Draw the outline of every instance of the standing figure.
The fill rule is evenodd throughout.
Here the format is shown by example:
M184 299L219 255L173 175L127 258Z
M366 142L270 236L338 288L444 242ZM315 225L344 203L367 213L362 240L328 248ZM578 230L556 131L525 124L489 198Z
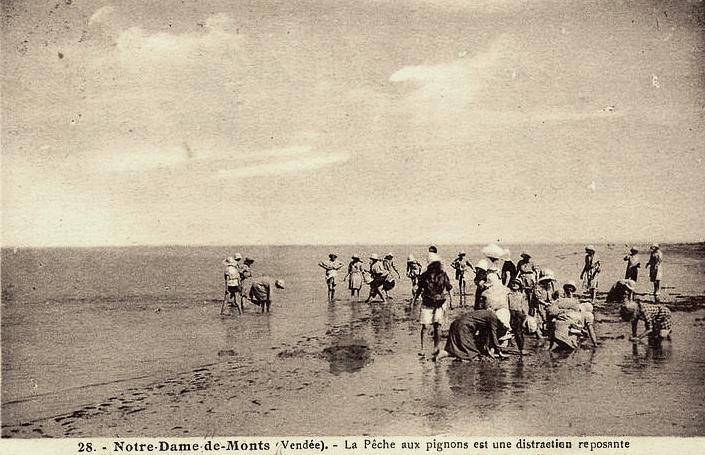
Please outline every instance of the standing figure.
M426 329L429 325L433 327L433 332L434 348L433 355L435 359L440 349L440 327L443 323L444 317L444 309L446 301L446 294L449 302L452 301L451 291L452 287L449 277L442 267L440 257L435 253L428 253L428 265L426 271L422 273L419 279L419 284L411 304L412 308L416 303L418 298L422 296L422 303L419 310L419 321L421 325L421 352L424 348L423 342Z
M474 267L466 258L466 254L464 251L460 251L457 258L451 263L451 267L455 270L455 278L458 283L458 292L460 296L460 307L464 306L465 296L467 294L466 289L466 269L471 269L469 270L474 271Z
M638 254L638 250L633 246L630 250L629 254L624 257L624 261L627 261L627 264L625 274L625 279L630 280L637 282L638 280L638 270L641 266L640 261Z
M474 283L476 287L475 294L474 309L477 310L481 309L481 297L482 293L485 289L485 283L487 276L487 271L489 264L486 259L481 259L474 267L475 272Z
M515 340L520 355L524 355L524 330L525 326L531 333L536 333L540 336L537 330L538 326L534 318L529 315L529 303L523 289L522 281L516 278L509 283L510 292L508 295L508 305L510 313L510 324ZM528 317L532 319L527 322Z
M638 341L648 336L649 344L653 346L661 345L662 340L666 339L670 340L672 328L672 318L670 310L666 307L662 305L630 301L621 306L620 311L621 318L625 321L631 322L631 341ZM645 327L645 332L637 336L638 324L639 320L644 321Z
M508 286L510 282L514 280L518 272L517 267L511 259L511 253L509 249L505 249L504 261L501 272L501 277L503 285Z
M370 262L370 266L369 273L371 278L369 295L365 302L365 303L369 303L378 295L380 296L382 303L386 303L386 299L383 291L383 287L387 277L388 272L384 267L377 254L373 254L369 256Z
M391 291L395 286L395 282L396 278L401 279L400 275L393 261L393 253L389 252L384 258L382 262L384 267L387 272L387 276L383 285L383 289L388 299L393 299L393 296L391 295Z
M411 280L412 288L412 296L414 295L418 284L418 280L423 270L423 266L413 255L409 255L407 259L407 264L406 273L407 277Z
M598 285L598 276L601 270L600 266L600 262L595 256L595 249L592 245L588 245L585 249L586 255L585 254L584 266L580 275L580 279L583 280L583 285L591 299L594 302Z
M651 253L646 268L650 268L649 276L650 280L653 284L653 288L654 302L658 301L658 297L660 290L660 284L662 277L662 271L663 253L661 252L659 244L655 243L650 246Z
M359 256L357 255L352 255L351 260L349 264L347 273L344 279L348 279L348 287L351 292L351 297L357 297L359 302L359 295L363 282L363 278L364 266Z
M343 267L343 263L337 260L337 254L331 253L328 261L320 261L319 266L325 270L325 278L327 286L327 296L329 304L335 302L335 288L337 284L336 281L338 270Z
M559 298L560 294L556 288L556 279L553 271L549 269L545 269L539 279L537 284L534 289L532 299L530 302L530 309L531 315L535 317L539 327L542 332L546 332L548 328L547 323L546 308Z
M242 307L241 284L238 260L239 253L238 255L228 257L224 262L225 267L224 272L225 288L225 292L223 304L221 307L221 315L225 314L223 309L227 306L229 310L227 314L231 314L230 308L235 307L240 315L242 314ZM240 303L238 303L238 296L240 299Z
M517 264L517 278L521 281L524 291L527 296L527 301L531 301L533 292L537 278L537 267L531 259L531 255L526 252L521 252L521 259Z

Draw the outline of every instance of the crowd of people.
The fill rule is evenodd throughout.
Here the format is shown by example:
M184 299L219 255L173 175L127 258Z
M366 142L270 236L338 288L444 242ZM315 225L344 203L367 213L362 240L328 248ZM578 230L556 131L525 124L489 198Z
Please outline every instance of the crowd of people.
M468 280L472 279L475 289L471 308L451 323L445 347L441 349L441 327L444 323L447 310L453 309L453 284L435 246L429 247L425 266L411 254L407 259L406 275L411 283L412 298L409 309L417 309L421 332L421 354L427 332L431 332L433 339L433 360L448 356L464 360L480 356L504 358L503 350L512 339L520 355L525 355L524 344L526 335L547 340L549 349L576 350L583 340L589 340L595 348L598 344L594 329L593 305L597 294L601 264L592 245L585 246L584 265L580 273L585 298L581 301L577 296L578 285L570 279L560 286L553 270L536 266L529 252L522 252L516 265L512 260L510 251L492 243L482 249L483 258L474 265L461 250L450 265L454 272L459 307L468 307ZM607 295L607 301L623 304L620 310L623 320L632 322L632 339L637 340L647 336L653 344L670 336L671 319L668 308L658 304L663 257L659 244L653 244L647 266L653 287L654 304L633 301L640 264L637 249L633 246L624 258L627 264L624 278L617 281ZM353 298L359 299L362 285L370 285L366 303L378 300L383 303L393 298L391 293L401 276L394 263L394 253L389 253L382 258L371 253L367 268L358 254L352 256L342 281L346 282ZM328 260L318 263L324 269L329 302L334 303L339 271L345 267L332 252ZM646 331L637 336L637 325L640 320L645 323Z
M582 301L578 296L578 285L569 279L561 285L552 269L537 266L529 252L524 251L515 265L509 251L496 244L489 244L480 250L484 257L474 264L468 258L466 252L460 250L450 266L453 270L459 306L469 308L451 323L445 345L441 350L441 326L445 323L447 311L453 308L453 284L434 245L429 247L425 265L410 254L406 260L406 277L410 279L412 296L408 310L417 310L421 331L421 356L424 351L424 341L429 331L433 334L433 360L448 357L466 360L484 356L505 359L504 350L512 339L520 356L525 354L525 336L532 336L542 340L548 338L548 349L575 350L588 338L595 348L598 344L594 328L593 304L596 300L601 265L593 245L585 246L584 265L579 275L584 292ZM654 304L633 300L641 264L637 247L632 247L624 259L626 266L624 278L617 281L607 293L607 303L621 303L620 314L624 321L631 322L634 342L647 336L651 344L670 338L671 316L667 307L659 304L660 283L662 278L663 255L658 244L653 244L646 264L653 287ZM270 312L273 289L285 289L284 281L253 275L254 259L237 254L224 260L225 293L220 314L243 313L245 299L260 307L262 312ZM402 277L394 262L394 253L383 255L370 254L366 266L359 255L353 255L341 280L347 284L351 297L359 301L362 286L370 286L365 303L376 301L385 303L394 298L392 292ZM335 304L336 290L345 266L334 252L318 264L324 271L328 303ZM644 322L645 332L637 334L639 320ZM474 285L474 293L468 292L470 278Z
M249 257L243 258L239 252L233 256L229 256L223 261L224 269L225 293L220 312L221 315L232 315L234 308L240 316L244 311L244 301L248 300L261 308L262 313L270 311L272 300L272 289L285 289L285 284L283 280L274 280L270 277L265 275L257 276L253 275L253 267L255 260Z

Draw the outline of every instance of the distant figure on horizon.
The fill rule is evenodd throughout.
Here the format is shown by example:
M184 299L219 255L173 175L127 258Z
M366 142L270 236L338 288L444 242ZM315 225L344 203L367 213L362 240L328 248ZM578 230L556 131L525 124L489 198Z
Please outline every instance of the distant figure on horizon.
M337 254L330 252L328 261L321 261L318 266L325 270L325 277L327 288L327 298L329 303L334 303L335 299L336 278L339 270L343 267L343 263L337 260Z
M360 298L360 292L364 279L363 273L364 271L364 265L358 255L354 254L351 258L351 261L348 266L348 270L344 280L348 279L348 287L351 292L351 298L357 297L358 302Z
M455 270L455 278L458 283L458 291L460 298L460 307L464 306L465 296L467 294L466 283L466 271L469 267L470 271L475 271L474 267L469 260L466 259L466 254L464 251L460 251L456 259L451 263L451 267Z
M419 277L423 271L423 266L413 255L409 255L407 259L407 266L406 273L407 277L411 280L412 288L412 299L418 284Z
M398 271L393 261L393 253L389 252L384 258L382 262L383 266L388 273L387 274L383 287L385 294L388 299L393 299L393 296L391 295L391 291L395 286L396 278L401 279L400 273Z
M627 264L625 274L625 279L629 280L638 281L638 270L641 266L637 248L631 247L629 254L624 257L624 261L627 261Z
M272 300L271 293L273 283L276 289L285 289L285 283L281 280L272 280L268 275L256 278L249 278L246 283L247 289L246 288L247 297L252 303L261 307L261 313L270 312Z
M591 244L584 248L586 253L584 261L584 266L580 275L580 279L583 280L583 285L591 299L592 302L594 302L598 285L598 276L601 270L600 261L596 258L595 253L596 253L595 249Z
M645 267L650 269L649 276L650 280L653 284L653 291L654 301L657 302L660 290L660 285L662 277L662 270L663 254L658 243L653 243L650 248L651 252L649 260Z

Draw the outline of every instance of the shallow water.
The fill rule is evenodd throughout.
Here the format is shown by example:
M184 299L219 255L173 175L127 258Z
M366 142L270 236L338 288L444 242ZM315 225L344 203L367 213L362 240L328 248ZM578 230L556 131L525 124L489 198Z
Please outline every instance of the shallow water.
M218 317L222 287L221 258L235 251L216 248L168 248L3 250L2 287L2 403L3 436L82 436L211 434L216 427L224 434L431 434L486 435L517 434L704 435L705 359L705 311L674 312L675 338L658 351L628 342L629 329L606 307L598 311L596 330L602 344L595 350L583 349L569 355L549 353L532 340L529 347L533 355L520 360L517 355L504 362L432 362L418 356L418 325L405 310L409 282L402 280L390 305L353 303L341 287L339 303L327 305L322 274L315 265L330 247L273 247L241 249L256 258L257 270L288 281L287 291L276 294L272 314L261 315L249 304L244 318ZM705 256L702 245L665 246L667 301L678 304L704 294ZM538 263L552 267L562 279L577 278L582 260L578 245L531 246ZM623 249L602 247L603 285L621 277ZM400 258L411 252L422 257L423 248L392 248ZM335 248L345 257L354 250L350 247ZM478 248L466 248L471 258L479 258ZM233 413L247 416L234 425ZM390 247L365 250L385 253Z

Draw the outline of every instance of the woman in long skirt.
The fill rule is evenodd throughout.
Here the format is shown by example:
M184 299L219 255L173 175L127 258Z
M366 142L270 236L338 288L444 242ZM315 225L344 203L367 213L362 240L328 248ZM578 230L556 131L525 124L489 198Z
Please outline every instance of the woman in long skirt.
M363 276L364 266L359 256L354 254L351 259L352 259L348 266L348 271L346 277L348 284L349 289L351 292L351 297L357 297L359 301L360 292L363 282Z
M439 353L438 358L451 356L461 360L472 360L484 356L505 358L506 357L500 350L497 336L498 320L494 311L484 309L471 311L456 319L451 325L449 331L445 349Z

